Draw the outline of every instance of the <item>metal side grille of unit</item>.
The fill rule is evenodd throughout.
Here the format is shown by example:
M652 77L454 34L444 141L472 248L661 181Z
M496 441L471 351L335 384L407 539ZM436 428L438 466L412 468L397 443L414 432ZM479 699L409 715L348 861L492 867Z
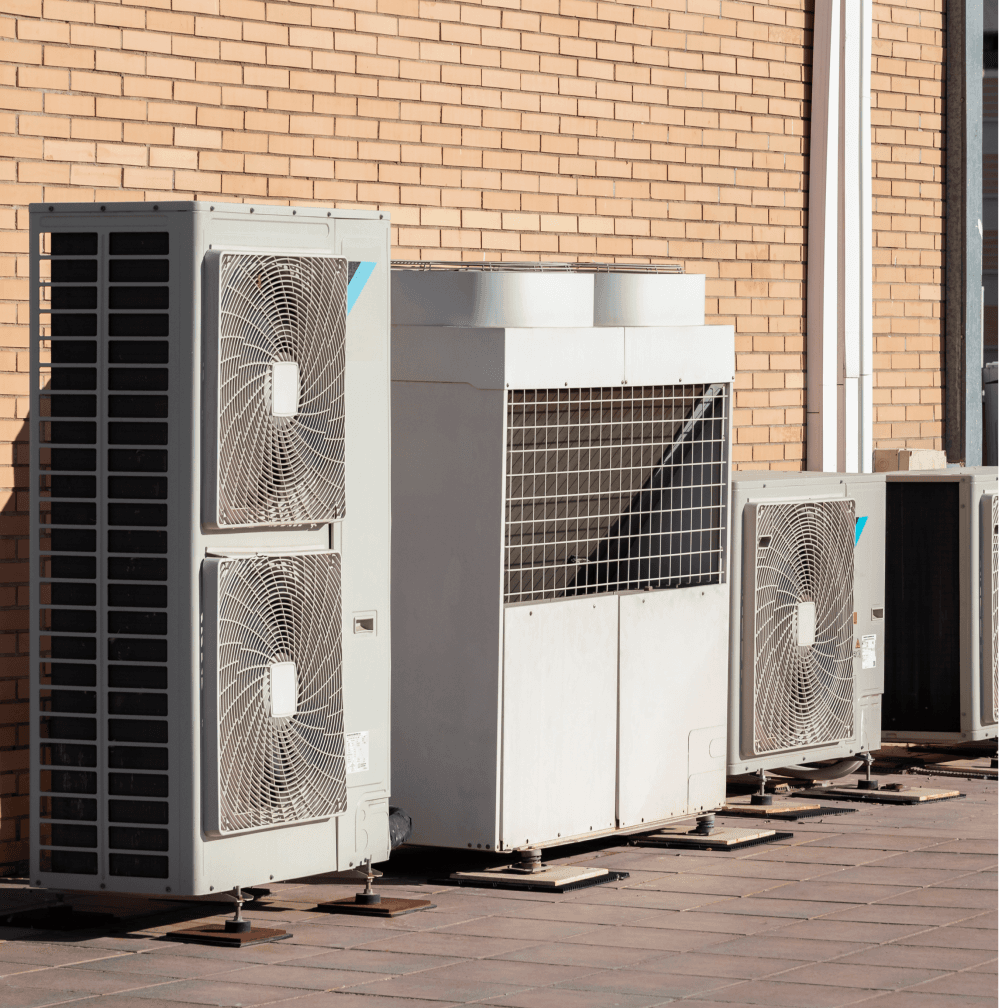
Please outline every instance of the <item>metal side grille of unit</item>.
M756 510L754 565L747 571L753 588L752 609L747 605L746 619L752 619L753 745L754 754L774 753L848 739L854 736L853 580L855 515L853 500L760 504Z
M990 625L983 627L983 639L988 636L990 644L989 663L991 667L982 670L991 682L991 723L999 723L999 493L986 496L986 508L990 519L982 552L988 551L991 568L987 571L988 583L983 585L984 593L982 612L983 618L990 621Z
M339 554L323 553L292 556L257 556L248 559L205 561L216 566L217 638L206 684L217 707L218 787L217 815L206 815L208 829L222 833L318 819L341 813L346 806L341 670L341 583Z
M344 374L347 260L335 257L223 253L219 262L218 489L217 522L223 526L317 522L341 518L344 510ZM284 388L276 390L280 373Z

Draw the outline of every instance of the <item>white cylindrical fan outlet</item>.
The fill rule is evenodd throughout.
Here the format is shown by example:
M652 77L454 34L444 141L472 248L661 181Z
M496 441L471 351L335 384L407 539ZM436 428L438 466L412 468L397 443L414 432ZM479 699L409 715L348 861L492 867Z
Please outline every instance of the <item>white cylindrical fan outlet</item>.
M592 327L594 323L594 276L588 273L544 271L434 270L392 270L392 322L397 325L514 328Z
M705 275L699 274L652 273L608 272L594 273L594 326L621 327L703 326L705 321Z

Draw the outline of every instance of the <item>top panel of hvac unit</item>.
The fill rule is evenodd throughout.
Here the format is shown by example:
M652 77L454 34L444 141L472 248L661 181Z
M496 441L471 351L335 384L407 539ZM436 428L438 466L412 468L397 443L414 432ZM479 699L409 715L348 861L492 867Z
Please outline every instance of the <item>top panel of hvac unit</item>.
M392 318L394 325L511 328L702 326L704 322L705 275L685 273L675 264L662 265L585 263L500 263L394 262L392 272Z
M312 219L336 217L340 219L385 219L389 216L386 212L355 210L331 210L324 207L296 207L246 204L208 203L201 201L165 201L160 203L140 202L113 202L104 204L84 203L33 203L28 207L33 214L55 213L60 214L135 214L147 215L152 212L167 213L202 212L229 213L243 215L266 215L284 217L304 217Z

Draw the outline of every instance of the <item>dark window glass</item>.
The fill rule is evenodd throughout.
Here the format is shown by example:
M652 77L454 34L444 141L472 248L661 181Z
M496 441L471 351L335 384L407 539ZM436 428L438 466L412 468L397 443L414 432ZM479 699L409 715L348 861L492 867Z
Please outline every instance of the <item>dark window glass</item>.
M110 687L137 689L167 689L167 669L151 666L113 665L108 667L108 681Z
M40 853L40 868L41 872L84 875L98 875L98 863L97 854L91 852L42 849Z
M96 469L96 449L73 449L51 448L50 453L50 469L55 470L71 470L92 471Z
M169 307L169 287L109 287L109 308L113 310L164 309ZM92 305L81 303L72 303L64 306L74 308L92 307ZM65 288L65 290L84 290L87 288ZM60 288L53 288L53 300L55 292Z
M96 638L66 637L53 637L51 641L51 658L59 659L93 660L96 656Z
M85 340L53 340L51 346L51 363L56 364L78 364L95 363L97 359L97 346L95 341Z
M51 558L51 578L68 578L91 579L96 578L96 557L78 557L60 556Z
M169 360L169 343L161 341L112 341L109 345L109 359L112 364L134 363L143 364L166 364Z
M109 278L111 283L160 283L169 281L169 260L143 260L115 260L110 262Z
M51 232L51 256L80 256L97 255L97 233L70 232Z
M111 449L108 453L108 468L112 471L155 472L166 472L168 467L168 451L159 449Z
M86 287L52 286L51 291L51 306L53 310L92 309L97 308L97 287Z
M167 613L131 612L125 612L113 611L108 614L108 632L115 634L144 635L164 635L167 631Z
M130 338L141 337L164 338L169 335L169 316L165 314L116 314L109 316L108 324L109 328L109 335L114 338Z
M152 609L167 607L167 585L127 584L109 584L108 589L108 604L113 607L147 608Z
M96 444L96 422L75 422L55 421L50 423L49 443L78 444Z
M156 640L125 638L111 638L109 642L109 660L127 662L165 662L167 658L167 642L163 640ZM121 739L127 741L165 741L165 739L130 739Z
M160 256L169 254L169 232L152 232L119 232L110 234L109 254L113 256Z
M167 533L159 531L111 530L108 534L108 551L114 553L124 553L135 554L139 553L162 554L167 553Z
M91 498L96 497L96 476L51 476L49 490L51 498ZM90 522L77 522L76 524L90 524Z
M49 505L50 509L50 523L61 525L94 525L96 521L96 504L81 502L54 502Z
M108 424L110 444L163 445L168 444L168 424L162 423L140 423L112 422Z
M168 396L133 396L111 395L109 399L109 415L115 417L168 417Z
M57 819L91 821L95 821L97 817L97 803L95 799L83 798L42 797L39 802L41 819Z
M53 417L93 417L97 415L97 397L93 395L51 395L43 398L43 405L47 397L50 411L49 415Z
M109 712L114 715L133 716L146 716L163 717L167 716L167 694L153 693L138 693L110 692L108 696Z
M51 333L52 337L97 336L97 314L59 314L51 317Z
M109 847L128 850L145 850L164 851L168 850L168 840L169 834L167 830L132 827L109 827Z
M56 283L93 283L97 281L97 260L65 260L51 262L51 282Z
M147 581L165 581L167 577L167 559L154 558L113 557L108 559L108 578L112 580Z
M114 769L133 769L166 771L168 767L168 749L156 747L140 747L110 746L108 752L109 766Z
M40 745L40 760L43 765L86 767L97 767L97 746L66 743L49 743Z
M96 631L96 612L89 610L55 609L41 611L42 626L53 632L60 633L92 633ZM45 619L47 613L49 618Z
M75 368L55 367L51 369L50 388L54 390L84 390L97 389L97 373L96 368Z
M141 504L113 503L108 505L108 520L110 525L141 526L165 526L167 522L167 506L162 504ZM52 504L53 508L58 505Z
M81 606L91 606L96 605L96 585L89 583L53 583L47 586L50 589L51 605ZM46 586L42 585L43 591Z
M96 739L96 720L92 718L42 717L39 722L41 738L77 740L87 741Z

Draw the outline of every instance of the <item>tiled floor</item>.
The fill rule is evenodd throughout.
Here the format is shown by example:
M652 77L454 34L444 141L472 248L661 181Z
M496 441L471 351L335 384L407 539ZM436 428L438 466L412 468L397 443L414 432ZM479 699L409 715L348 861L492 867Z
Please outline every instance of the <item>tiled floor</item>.
M331 879L283 883L247 916L293 932L291 939L238 951L163 941L162 933L185 926L179 916L130 932L44 932L0 927L0 1008L33 1008L70 1002L102 1008L175 1008L180 1004L242 1006L281 1004L286 1008L436 1008L472 1003L515 1008L649 1008L674 1001L692 1001L702 1008L757 1006L824 1008L860 1004L868 1008L970 1008L996 1005L996 784L987 781L958 781L965 799L918 807L862 805L853 813L782 825L794 838L729 854L597 845L556 860L630 872L626 880L562 895L428 886L422 879L436 868L421 851L401 851L388 866L384 891L390 895L432 897L437 908L391 920L316 914L314 903L351 892ZM922 778L916 784L955 783Z

